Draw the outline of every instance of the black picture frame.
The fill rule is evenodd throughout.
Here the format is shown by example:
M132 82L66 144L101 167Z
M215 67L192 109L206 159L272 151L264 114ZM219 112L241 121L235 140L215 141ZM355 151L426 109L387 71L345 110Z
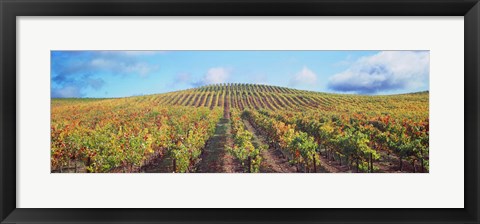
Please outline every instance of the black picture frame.
M97 1L81 0L18 0L0 0L0 50L1 71L0 80L0 146L0 223L228 223L453 223L479 223L479 122L478 118L479 108L479 100L480 4L477 0L348 0L270 0L153 0L136 1L132 0L101 0ZM461 209L271 209L53 209L17 208L16 203L16 88L16 16L464 16L465 88L465 121L465 190L465 208Z

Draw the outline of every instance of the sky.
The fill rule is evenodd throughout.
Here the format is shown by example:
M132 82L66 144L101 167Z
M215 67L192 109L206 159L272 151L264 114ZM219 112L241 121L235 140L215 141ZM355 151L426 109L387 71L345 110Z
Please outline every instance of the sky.
M162 93L221 83L246 83L271 85L322 92L373 95L394 94L425 91L429 90L429 51L51 51L51 98L102 98L123 97Z

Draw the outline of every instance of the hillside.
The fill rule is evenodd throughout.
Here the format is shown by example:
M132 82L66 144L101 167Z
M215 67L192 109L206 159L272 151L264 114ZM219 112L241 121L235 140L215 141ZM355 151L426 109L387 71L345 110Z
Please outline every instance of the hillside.
M353 112L369 112L392 113L414 111L421 111L428 112L428 92L412 93L408 94L371 96L359 95L334 94L300 90L290 88L266 85L244 84L220 84L218 85L211 85L185 90L161 94L135 97L128 99L136 101L151 101L161 105L191 106L198 107L207 107L212 108L216 106L223 107L225 106L241 110L248 109L253 109L257 110L261 109L277 111L277 110L296 111L316 110L342 112L350 113Z
M429 92L393 95L371 96L321 93L274 86L246 84L223 84L206 86L168 93L112 99L52 99L51 108L51 168L52 172L227 172L416 172L429 172Z

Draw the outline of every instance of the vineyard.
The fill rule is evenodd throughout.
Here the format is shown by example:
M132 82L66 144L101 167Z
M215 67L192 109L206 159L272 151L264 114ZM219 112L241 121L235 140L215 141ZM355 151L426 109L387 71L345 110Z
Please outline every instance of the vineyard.
M371 96L321 93L267 85L243 84L219 84L161 94L123 98L103 99L52 99L51 112L51 172L107 173L158 172L167 173L223 172L268 173L272 172L333 173L368 173L429 172L429 92L393 95Z

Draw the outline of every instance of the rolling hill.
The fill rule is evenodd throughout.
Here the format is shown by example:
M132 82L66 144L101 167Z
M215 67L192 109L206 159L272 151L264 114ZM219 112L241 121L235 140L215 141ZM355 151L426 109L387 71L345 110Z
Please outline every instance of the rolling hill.
M250 84L219 84L217 85L211 85L185 90L161 94L133 97L128 99L136 101L152 101L161 105L191 106L196 107L207 107L212 108L217 106L235 108L240 110L249 109L254 109L298 111L313 110L355 112L382 112L389 113L399 110L416 110L428 111L428 92L423 92L406 94L373 96L340 94L336 94L307 91L275 86Z
M248 84L219 84L166 93L122 98L98 99L52 99L51 120L51 137L52 143L51 172L345 172L428 172L429 160L429 92L422 92L406 94L373 96L323 93L275 86Z

